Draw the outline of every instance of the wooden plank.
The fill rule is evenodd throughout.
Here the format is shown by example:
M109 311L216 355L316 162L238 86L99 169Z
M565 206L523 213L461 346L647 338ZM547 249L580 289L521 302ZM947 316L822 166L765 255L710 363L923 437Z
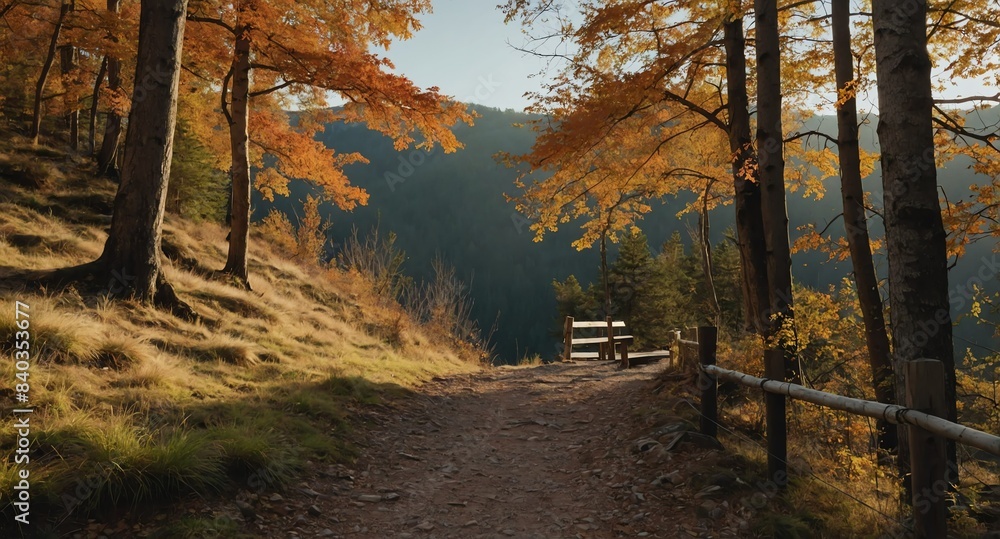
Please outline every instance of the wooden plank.
M670 357L671 353L669 350L661 350L657 351L635 352L629 351L629 359L642 358L663 358Z
M911 487L915 537L919 539L932 539L948 537L947 528L948 513L945 503L949 485L947 481L947 459L945 439L916 426L910 426L909 432ZM947 416L944 385L945 373L942 361L927 359L905 361L906 403L909 408L940 417Z
M743 373L713 366L704 369L720 378L749 387L762 389L767 392L777 393L830 408L877 419L884 419L893 424L913 425L948 439L1000 456L1000 437L945 420L939 417L897 405L890 405L827 393L786 382L762 379Z
M580 338L572 339L571 344L574 346L607 343L608 339L604 337L595 337L591 338ZM634 336L628 335L617 335L612 338L617 342L630 342L634 341Z
M573 328L607 328L607 322L605 321L573 321ZM622 328L626 327L624 321L613 321L613 328Z
M659 351L641 352L628 352L628 357L630 361L637 359L660 359L670 357L670 351L664 350ZM573 352L570 359L591 360L598 360L604 358L597 352ZM620 354L616 354L616 360L620 360L621 356Z

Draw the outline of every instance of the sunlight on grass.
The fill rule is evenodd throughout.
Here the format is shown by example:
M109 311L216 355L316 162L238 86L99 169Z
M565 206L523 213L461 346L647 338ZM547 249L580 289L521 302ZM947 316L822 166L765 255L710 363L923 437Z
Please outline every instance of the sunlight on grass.
M399 397L433 377L481 369L467 353L430 334L390 305L374 301L358 278L329 270L302 267L273 255L263 243L252 259L252 293L213 278L208 269L224 265L225 230L208 222L196 225L168 217L166 227L172 253L198 262L195 274L168 262L163 271L202 318L194 323L131 302L78 294L72 289L55 292L1 292L5 304L17 299L31 304L31 399L37 408L33 449L33 497L57 514L74 516L171 499L190 493L204 495L239 486L256 489L277 488L292 482L305 461L342 462L353 458L351 411ZM0 255L9 266L27 268L68 266L99 254L105 234L99 227L71 225L40 210L0 202ZM174 525L178 537L196 537L212 529L232 533L225 522L191 518ZM15 327L12 309L0 309L0 355L13 358ZM20 201L35 200L32 207L68 203L59 194L25 193ZM0 462L0 487L8 491L18 471L6 460ZM16 443L16 432L7 425L0 427L0 450L10 451ZM4 360L0 375L13 378L13 361ZM108 184L89 196L112 196ZM11 508L5 501L0 508L6 518Z

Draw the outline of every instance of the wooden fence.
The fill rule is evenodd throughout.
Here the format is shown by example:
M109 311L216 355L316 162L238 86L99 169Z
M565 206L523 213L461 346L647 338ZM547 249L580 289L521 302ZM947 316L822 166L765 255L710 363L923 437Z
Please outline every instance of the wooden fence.
M857 415L886 420L894 424L906 426L909 430L912 505L914 509L914 537L932 539L947 537L947 512L945 494L948 490L946 440L952 440L1000 456L1000 437L942 419L946 416L943 362L931 359L921 359L907 362L905 375L907 406L890 405L823 392L784 381L785 359L781 350L769 350L764 353L765 379L716 366L717 327L699 327L696 331L696 340L684 337L694 336L694 332L688 331L677 340L679 348L697 349L699 369L698 387L701 393L700 429L703 434L716 437L719 424L717 401L718 380L724 380L752 388L759 388L765 392L768 475L780 490L787 484L787 451L786 400L792 398Z

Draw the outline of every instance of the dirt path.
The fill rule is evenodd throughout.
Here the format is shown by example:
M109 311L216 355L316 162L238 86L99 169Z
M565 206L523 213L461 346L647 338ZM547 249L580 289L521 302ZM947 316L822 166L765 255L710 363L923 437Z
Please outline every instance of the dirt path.
M504 368L430 384L398 410L382 413L365 441L365 453L353 470L338 468L319 470L293 494L258 500L264 510L312 506L306 515L294 509L276 519L261 518L247 527L273 537L444 538L473 538L736 537L736 517L727 511L728 505L714 502L683 478L684 467L710 453L699 450L680 456L663 451L637 452L635 441L653 428L645 417L632 411L652 397L652 381L663 367L653 365L619 372L612 364L591 362L548 365L534 368Z

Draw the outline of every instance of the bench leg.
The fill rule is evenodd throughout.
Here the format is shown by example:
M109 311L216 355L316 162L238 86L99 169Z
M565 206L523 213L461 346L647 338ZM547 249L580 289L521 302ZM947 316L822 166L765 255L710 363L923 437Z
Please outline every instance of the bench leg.
M627 343L623 342L621 344L621 359L620 368L624 369L628 369L630 365L629 366L628 353L628 347Z
M570 361L572 350L573 328L573 322L574 318L570 316L567 316L565 321L564 334L564 342L563 361Z

